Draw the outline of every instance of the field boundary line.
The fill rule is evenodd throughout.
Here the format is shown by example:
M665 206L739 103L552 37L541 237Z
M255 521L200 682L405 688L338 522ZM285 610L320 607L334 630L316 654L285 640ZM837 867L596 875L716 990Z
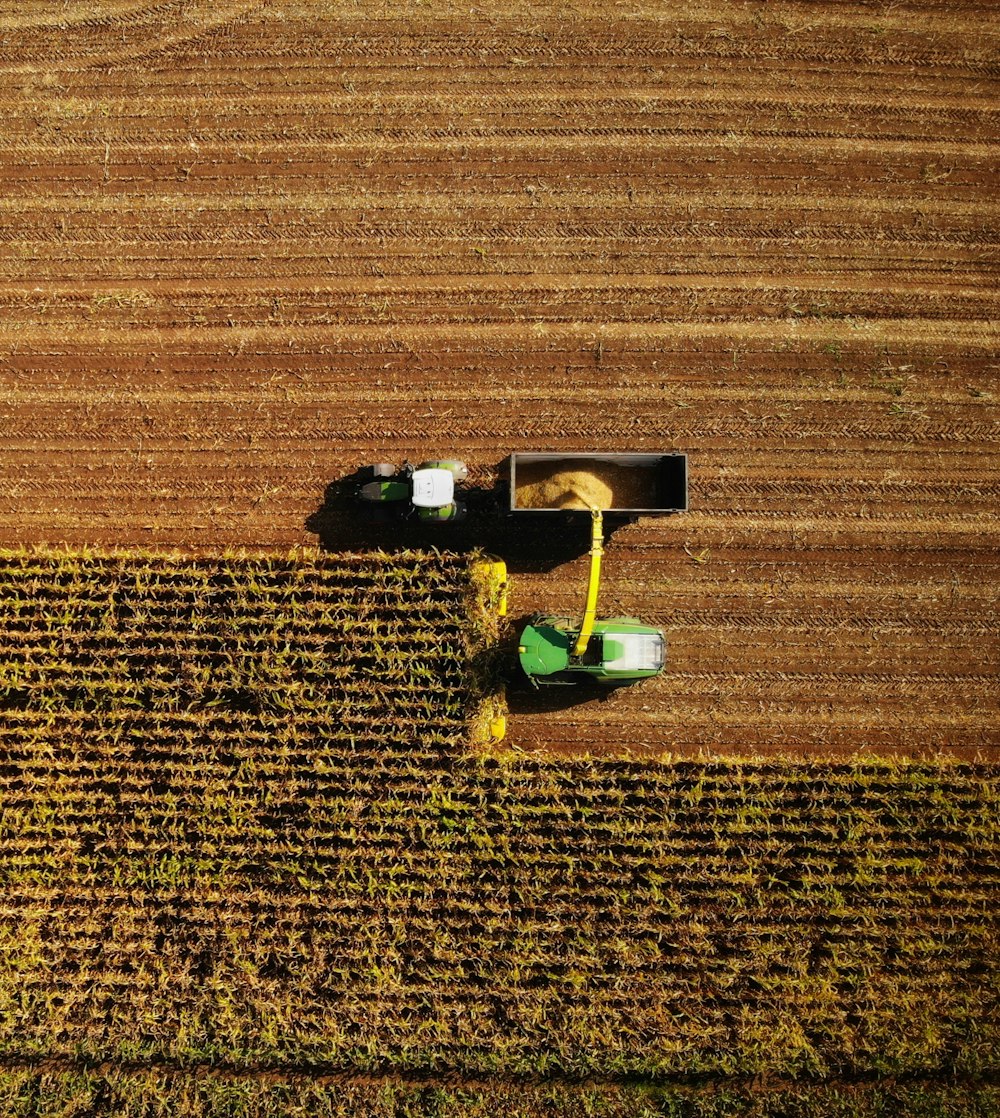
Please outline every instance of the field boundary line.
M500 139L507 149L544 146L547 151L563 146L579 157L581 140L589 141L595 148L616 151L624 147L630 153L640 154L644 141L655 156L678 155L677 149L717 152L722 137L729 146L752 145L756 154L763 150L785 151L795 147L815 158L818 152L855 157L861 154L883 157L887 155L929 155L957 159L996 158L1000 145L989 141L906 140L871 136L837 136L803 130L795 134L766 130L725 131L715 128L693 129L622 126L613 128L499 128L456 134L440 129L406 129L387 134L373 129L338 138L310 139L307 135L292 141L254 138L250 141L257 158L275 153L277 162L287 162L324 152L372 152L383 154L402 152L412 159L445 153L462 153L472 148L494 152ZM191 153L188 139L169 141L116 141L116 151L174 157ZM31 142L16 140L0 145L0 151L26 156L65 155L67 142ZM214 156L231 157L234 139L202 140L199 151L205 161ZM100 61L67 68L72 72L100 67ZM146 56L168 48L164 47L146 50ZM28 73L36 67L25 64Z
M831 194L808 194L782 195L774 192L745 190L736 196L727 191L650 191L636 185L630 205L646 204L660 211L667 202L686 208L693 201L702 206L715 205L730 211L755 213L760 207L779 204L789 210L842 209L851 212L898 213L899 200ZM375 189L363 199L354 188L338 189L334 184L329 192L321 195L313 191L290 192L282 197L282 208L334 213L339 217L346 201L368 209L381 199L405 199L411 209L417 204L426 209L443 206L449 213L453 200L446 192L408 187L403 183L397 192ZM119 215L125 203L139 201L135 195L93 196L79 197L61 195L53 197L0 197L0 212L56 211L61 214L74 204L77 211L110 211ZM145 210L153 202L180 209L185 215L189 210L237 211L245 215L247 203L239 196L192 196L185 192L161 193L151 197L141 194L141 203ZM996 217L997 203L962 199L950 202L939 199L919 198L919 209L924 214ZM559 194L563 204L621 206L624 190L597 189L586 193L569 189ZM493 215L501 203L512 203L522 211L525 207L523 193L502 190L490 195L489 212Z

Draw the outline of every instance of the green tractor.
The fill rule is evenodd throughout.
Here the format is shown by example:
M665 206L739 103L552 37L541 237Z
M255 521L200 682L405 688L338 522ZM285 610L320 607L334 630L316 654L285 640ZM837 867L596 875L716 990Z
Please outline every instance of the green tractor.
M520 666L533 685L568 685L590 682L612 688L628 685L660 673L664 668L666 643L663 631L628 616L599 620L595 617L603 549L603 519L600 510L593 510L590 573L586 606L582 623L570 617L536 614L520 635L518 650Z
M422 463L415 468L407 462L399 469L391 463L377 463L370 468L373 479L358 487L357 496L362 505L392 510L402 517L412 517L425 523L453 523L465 518L465 504L456 497L456 484L467 480L468 470L463 462L456 460L436 460Z

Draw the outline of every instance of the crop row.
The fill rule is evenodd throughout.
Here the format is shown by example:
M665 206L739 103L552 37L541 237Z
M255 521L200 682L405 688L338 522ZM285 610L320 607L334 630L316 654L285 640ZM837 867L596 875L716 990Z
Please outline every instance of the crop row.
M198 557L25 551L0 554L0 709L45 717L73 712L202 713L207 722L230 711L269 717L331 718L367 737L406 721L440 731L458 731L469 715L465 681L470 643L468 617L472 591L467 560L419 554L326 557L315 553Z
M906 766L907 782L900 786L896 770L876 763L794 765L763 761L752 763L674 762L669 764L576 760L555 765L525 756L514 774L496 759L482 759L468 788L469 806L489 806L497 812L551 813L556 802L566 817L593 821L593 812L614 809L620 826L637 813L647 822L650 808L662 795L663 813L672 827L694 824L736 837L742 829L773 837L822 829L833 841L849 840L857 826L904 833L957 820L965 827L973 807L993 794L994 771L985 765ZM49 772L53 763L80 773L81 779L112 774L129 782L149 779L147 769L189 780L195 772L233 779L243 765L263 775L296 772L303 791L311 783L326 796L353 789L359 774L374 773L392 782L395 796L404 797L411 784L422 788L429 774L447 772L454 760L419 753L392 755L344 730L339 710L331 709L316 717L267 717L229 710L210 712L104 711L94 713L6 711L0 727L0 781L10 789L22 778Z
M101 720L86 716L6 757L24 779L5 796L0 845L6 876L0 928L8 975L19 976L0 1004L0 1051L133 1059L283 1063L339 1069L448 1067L469 1073L561 1069L569 1074L743 1072L982 1070L997 1049L993 994L1000 971L1000 781L994 770L972 766L742 764L574 763L514 757L481 761L446 752L415 768L394 750L373 767L377 749L318 743L307 720L283 749L261 737L206 752L197 732L178 737L171 768L163 754L122 758L100 738ZM243 771L259 750L264 769ZM331 770L315 768L321 750Z

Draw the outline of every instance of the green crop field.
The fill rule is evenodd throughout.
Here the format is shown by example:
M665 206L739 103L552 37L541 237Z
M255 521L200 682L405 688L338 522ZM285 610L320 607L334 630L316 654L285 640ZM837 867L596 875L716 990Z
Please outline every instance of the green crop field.
M466 561L434 554L183 557L19 551L0 555L0 1107L9 1114L481 1114L568 1114L759 1114L767 1097L791 1114L988 1113L1000 1038L1000 783L996 768L955 763L558 759L474 749L468 716L479 695L470 667L485 625Z

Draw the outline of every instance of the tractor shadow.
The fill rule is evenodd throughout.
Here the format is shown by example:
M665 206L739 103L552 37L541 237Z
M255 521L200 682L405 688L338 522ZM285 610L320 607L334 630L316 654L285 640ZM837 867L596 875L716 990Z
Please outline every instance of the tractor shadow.
M515 660L511 665L506 688L506 700L509 713L516 715L544 715L590 704L602 704L612 699L618 689L600 685L589 680L572 684L550 685L541 684L535 688Z
M588 552L590 545L590 513L558 510L548 514L512 514L509 509L509 492L505 480L491 486L462 486L459 495L467 510L464 520L456 523L427 524L391 505L368 504L357 499L357 491L373 476L368 466L329 483L319 506L305 521L306 530L318 536L321 550L346 551L429 549L462 553L480 550L504 560L513 573L545 573ZM635 518L606 514L604 519L605 541L609 541L615 531Z
M612 698L614 691L589 683L533 688L525 678L523 689L517 686L517 681L513 680L508 686L506 697L508 710L513 716L528 715L542 715L565 711L569 709L596 703L603 703Z
M320 549L327 551L387 551L426 547L432 532L429 526L401 517L393 506L362 503L356 495L361 486L372 479L371 467L357 470L328 484L319 507L306 518L305 529L318 535ZM450 525L437 526L437 534Z

